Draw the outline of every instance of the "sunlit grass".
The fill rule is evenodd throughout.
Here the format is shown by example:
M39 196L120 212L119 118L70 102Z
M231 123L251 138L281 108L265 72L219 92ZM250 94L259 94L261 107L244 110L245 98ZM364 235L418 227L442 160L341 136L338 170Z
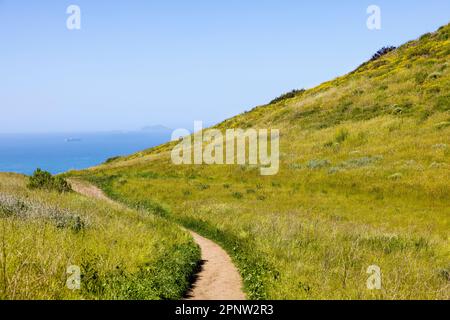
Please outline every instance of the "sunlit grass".
M145 212L126 209L100 201L89 199L73 193L62 194L42 191L31 191L26 188L27 178L17 175L0 173L0 299L178 299L183 295L189 284L189 279L199 258L199 251L189 235L167 221ZM66 284L68 278L67 267L75 264L81 268L81 290L69 290Z

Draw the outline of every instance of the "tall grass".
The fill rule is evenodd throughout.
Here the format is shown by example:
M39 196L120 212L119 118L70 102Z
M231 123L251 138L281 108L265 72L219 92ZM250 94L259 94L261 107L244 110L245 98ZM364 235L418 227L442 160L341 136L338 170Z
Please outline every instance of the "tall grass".
M85 198L74 193L59 194L58 192L30 191L26 186L27 180L24 176L0 173L0 299L176 299L181 298L189 285L189 278L195 270L196 264L200 257L199 249L187 233L167 221L145 212L123 208L100 201ZM67 268L74 265L81 269L81 290L71 290L65 285L68 278Z

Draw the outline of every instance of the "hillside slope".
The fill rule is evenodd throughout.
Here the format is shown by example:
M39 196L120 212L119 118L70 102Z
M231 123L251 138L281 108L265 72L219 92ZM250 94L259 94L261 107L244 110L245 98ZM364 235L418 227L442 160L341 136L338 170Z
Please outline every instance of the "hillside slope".
M275 128L280 130L280 171L276 176L263 177L256 166L204 165L173 165L170 158L171 143L147 150L86 171L69 173L84 178L99 185L112 197L125 203L147 208L158 214L182 224L222 244L232 256L243 276L249 298L298 299L385 299L450 298L450 240L450 24L361 66L353 72L275 103L259 107L217 125L218 129L239 128ZM382 290L368 290L366 284L369 276L366 272L371 265L380 266L382 274Z

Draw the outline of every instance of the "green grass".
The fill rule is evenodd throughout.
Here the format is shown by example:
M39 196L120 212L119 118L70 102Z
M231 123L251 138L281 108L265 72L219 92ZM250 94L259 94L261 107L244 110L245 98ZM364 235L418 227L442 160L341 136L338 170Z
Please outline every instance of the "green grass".
M180 230L177 226L146 211L128 210L100 201L89 199L74 193L63 193L27 189L28 178L13 174L0 174L0 299L180 299L189 285L189 279L195 270L200 256L199 249L188 234ZM69 290L65 284L69 276L66 272L70 265L80 266L81 272L81 290Z
M146 206L168 220L183 224L218 242L231 254L243 277L248 298L256 299L449 299L450 246L449 241L450 219L450 67L450 26L411 42L371 62L364 64L353 72L296 95L292 95L225 121L215 127L220 129L237 128L275 128L281 131L281 166L279 174L271 177L261 177L258 168L251 166L174 166L170 160L171 143L147 150L86 171L69 173L87 179L99 185L111 196L129 205ZM368 290L366 269L373 264L381 267L383 278L383 290Z

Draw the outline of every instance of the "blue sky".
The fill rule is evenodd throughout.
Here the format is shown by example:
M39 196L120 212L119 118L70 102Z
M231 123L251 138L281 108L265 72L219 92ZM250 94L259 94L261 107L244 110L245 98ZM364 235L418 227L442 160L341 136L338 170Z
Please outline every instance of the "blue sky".
M399 45L449 22L450 0L411 1L401 0L294 1L282 0L172 1L103 1L99 0L41 1L0 0L0 73L0 132L21 132L131 130L154 124L162 124L173 128L191 127L194 120L202 120L207 124L212 124L266 102L286 91L296 88L311 87L352 70L384 45ZM377 31L368 30L366 8L373 3L382 9L382 29ZM66 25L66 8L74 3L81 8L81 30L67 30Z

